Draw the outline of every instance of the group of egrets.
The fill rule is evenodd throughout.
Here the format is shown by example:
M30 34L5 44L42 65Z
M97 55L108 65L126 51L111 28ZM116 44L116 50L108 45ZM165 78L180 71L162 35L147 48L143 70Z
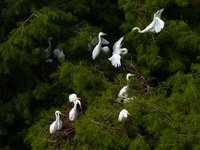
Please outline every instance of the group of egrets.
M52 47L51 40L54 38L50 37L48 39L48 44L49 44L47 48L35 48L35 50L36 52L41 54L46 63L50 63L53 62L53 58L52 60L50 57L52 54L51 45ZM55 58L56 58L60 60L64 60L65 59L65 55L62 49L59 49L57 48L53 50L54 59Z
M147 27L141 31L140 28L136 27L135 27L130 31L133 32L134 30L138 30L139 33L151 32L155 33L159 33L164 26L164 22L161 19L161 13L163 12L164 8L159 10L154 14L154 16L153 21ZM113 46L113 52L111 57L109 58L108 59L114 67L120 67L121 65L121 55L127 54L128 52L129 51L125 48L121 48L121 47L123 44L122 42L124 38L124 36L122 36ZM106 33L100 32L97 40L97 37L93 38L89 45L96 45L93 50L92 54L92 58L95 59L97 58L100 53L100 51L105 52L111 51L110 50L108 46L101 47L103 46L101 45L108 45L109 43L106 39L102 38L103 35L107 35Z
M71 94L69 96L69 102L73 102L74 104L73 108L70 110L69 115L69 120L71 121L75 121L77 117L78 112L77 111L77 107L78 103L79 105L82 110L81 105L80 99L81 99L80 97L79 99L75 93ZM62 129L62 122L60 118L60 114L63 115L60 111L56 111L55 113L56 119L50 126L50 134L53 134L58 130Z
M145 28L145 29L141 31L138 27L134 27L131 32L135 31L133 30L138 30L139 33L151 32L155 33L159 33L164 26L164 22L161 19L161 13L163 12L164 8L159 10L154 14L154 17L152 23ZM108 59L114 67L120 67L121 65L121 60L120 62L121 56L119 55L123 55L129 52L128 51L126 48L122 48L120 47L124 44L122 42L124 38L124 36L123 35L113 46L113 52L111 57L109 58ZM100 32L98 36L98 39L97 37L92 40L91 44L96 45L92 53L92 58L95 59L97 58L100 53L100 51L106 52L110 51L109 50L108 46L101 47L103 46L101 45L108 45L109 43L108 41L101 37L101 36L106 35L105 33L101 32ZM74 122L77 117L77 107L78 103L79 105L82 110L81 106L80 97L79 99L75 93L69 95L69 101L74 103L74 105L70 112L69 113L69 120ZM129 78L130 76L134 76L134 74L128 73L126 77L128 83L127 84L127 85L122 88L119 93L116 101L119 102L123 99L125 103L126 101L127 103L128 99L127 91L129 87ZM55 111L56 119L50 126L50 134L54 134L56 131L61 129L62 127L62 122L60 119L60 114L63 115L60 111ZM118 121L123 122L124 122L126 118L130 115L127 110L123 109L119 114L118 119Z
M81 105L80 99L81 99L80 97L79 99L75 93L71 94L69 96L69 101L74 103L74 105L72 109L70 110L69 115L69 120L71 121L75 121L77 117L78 112L77 109L77 107L78 103L80 107L82 110ZM60 115L65 115L63 114L59 111L55 111L56 120L50 125L50 134L54 134L57 130L61 130L63 126L62 122L60 118ZM130 115L127 110L123 109L119 114L118 121L122 122L126 120L125 119L127 118L127 115Z

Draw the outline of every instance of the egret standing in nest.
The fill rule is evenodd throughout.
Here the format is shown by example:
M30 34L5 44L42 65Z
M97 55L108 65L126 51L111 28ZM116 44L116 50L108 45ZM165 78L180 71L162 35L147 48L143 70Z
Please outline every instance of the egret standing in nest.
M71 121L75 121L77 117L77 112L78 114L77 109L77 105L79 104L81 110L82 110L81 106L81 102L79 100L75 100L74 102L74 106L69 113L69 120Z
M69 102L75 102L76 100L80 100L82 98L78 98L76 94L74 93L73 93L69 95Z
M50 126L50 134L53 134L54 135L56 131L62 129L62 121L60 119L60 114L63 115L60 111L56 111L55 113L56 119Z

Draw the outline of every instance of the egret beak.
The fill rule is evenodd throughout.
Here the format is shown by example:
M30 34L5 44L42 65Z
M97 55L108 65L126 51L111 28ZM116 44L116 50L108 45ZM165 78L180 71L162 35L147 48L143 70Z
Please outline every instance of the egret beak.
M82 98L75 98L79 100Z
M108 35L105 33L103 33L103 35Z
M64 116L64 114L60 112L60 114Z
M130 33L134 32L133 31L132 29Z
M121 43L120 46L121 46L125 43Z
M135 74L130 74L131 76L135 76Z
M126 113L131 116L129 112Z
M80 108L82 112L82 108L80 104Z

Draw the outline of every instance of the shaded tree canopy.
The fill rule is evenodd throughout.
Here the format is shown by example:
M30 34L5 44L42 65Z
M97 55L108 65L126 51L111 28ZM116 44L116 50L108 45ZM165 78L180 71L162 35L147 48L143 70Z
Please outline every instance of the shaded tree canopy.
M36 150L49 149L127 149L136 150L147 149L174 149L200 149L200 128L199 124L200 106L200 60L200 38L199 33L200 18L199 14L200 8L200 1L196 0L111 0L67 0L46 0L42 1L20 0L1 0L0 5L0 101L1 108L0 115L0 149L32 149ZM107 33L106 38L109 42L110 53L100 53L96 61L92 59L92 51L94 47L87 46L101 31ZM163 7L162 19L166 24L159 34L130 32L135 27L143 29L152 22L154 13ZM126 55L121 56L121 67L114 68L108 59L112 53L112 45L124 35L123 46L129 50ZM78 117L73 123L69 119L69 112L74 105L67 100L71 93L75 93L80 97L83 110L78 109ZM55 110L61 111L64 115L60 117L63 122L63 129L55 133L55 140L49 132L49 126L55 119ZM127 84L126 77L127 72L136 75L130 78L128 91L129 101L125 103L116 102L119 90ZM126 109L131 114L123 124L117 120L121 109ZM52 52L56 49L61 49L65 55L65 59L57 59ZM155 39L151 38L154 34Z

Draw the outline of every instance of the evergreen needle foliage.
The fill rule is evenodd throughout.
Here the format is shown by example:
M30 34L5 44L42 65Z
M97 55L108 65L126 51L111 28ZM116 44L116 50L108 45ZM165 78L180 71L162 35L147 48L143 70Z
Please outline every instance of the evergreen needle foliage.
M200 149L200 124L200 61L200 40L199 31L200 19L199 15L200 9L200 2L193 0L105 0L98 1L94 0L52 0L36 1L26 0L1 0L0 5L0 102L1 107L0 116L0 149L4 150L19 149L31 149L35 150L58 149L62 150L71 149L86 150L90 149L107 150L115 149L124 150L164 150L187 150ZM154 13L161 8L165 8L161 16L166 25L159 34L130 32L135 27L143 29L152 22ZM106 54L100 53L96 61L92 59L92 51L94 47L90 42L100 32L108 33L105 38L109 41L110 52ZM128 54L123 56L121 60L121 67L115 69L108 60L112 53L112 46L121 36L125 36L122 45L128 49ZM77 107L78 115L74 122L69 121L69 112L73 107L68 98L71 93L76 93L81 99L82 110ZM49 128L55 117L55 110L61 111L65 115L60 117L63 123L63 128L56 132L54 136L49 133ZM136 75L130 78L129 85L127 103L117 102L118 94L121 88L127 85L126 73L132 73ZM126 108L130 114L125 122L118 122L119 111ZM61 49L65 55L65 60L58 60L53 53L54 49Z

